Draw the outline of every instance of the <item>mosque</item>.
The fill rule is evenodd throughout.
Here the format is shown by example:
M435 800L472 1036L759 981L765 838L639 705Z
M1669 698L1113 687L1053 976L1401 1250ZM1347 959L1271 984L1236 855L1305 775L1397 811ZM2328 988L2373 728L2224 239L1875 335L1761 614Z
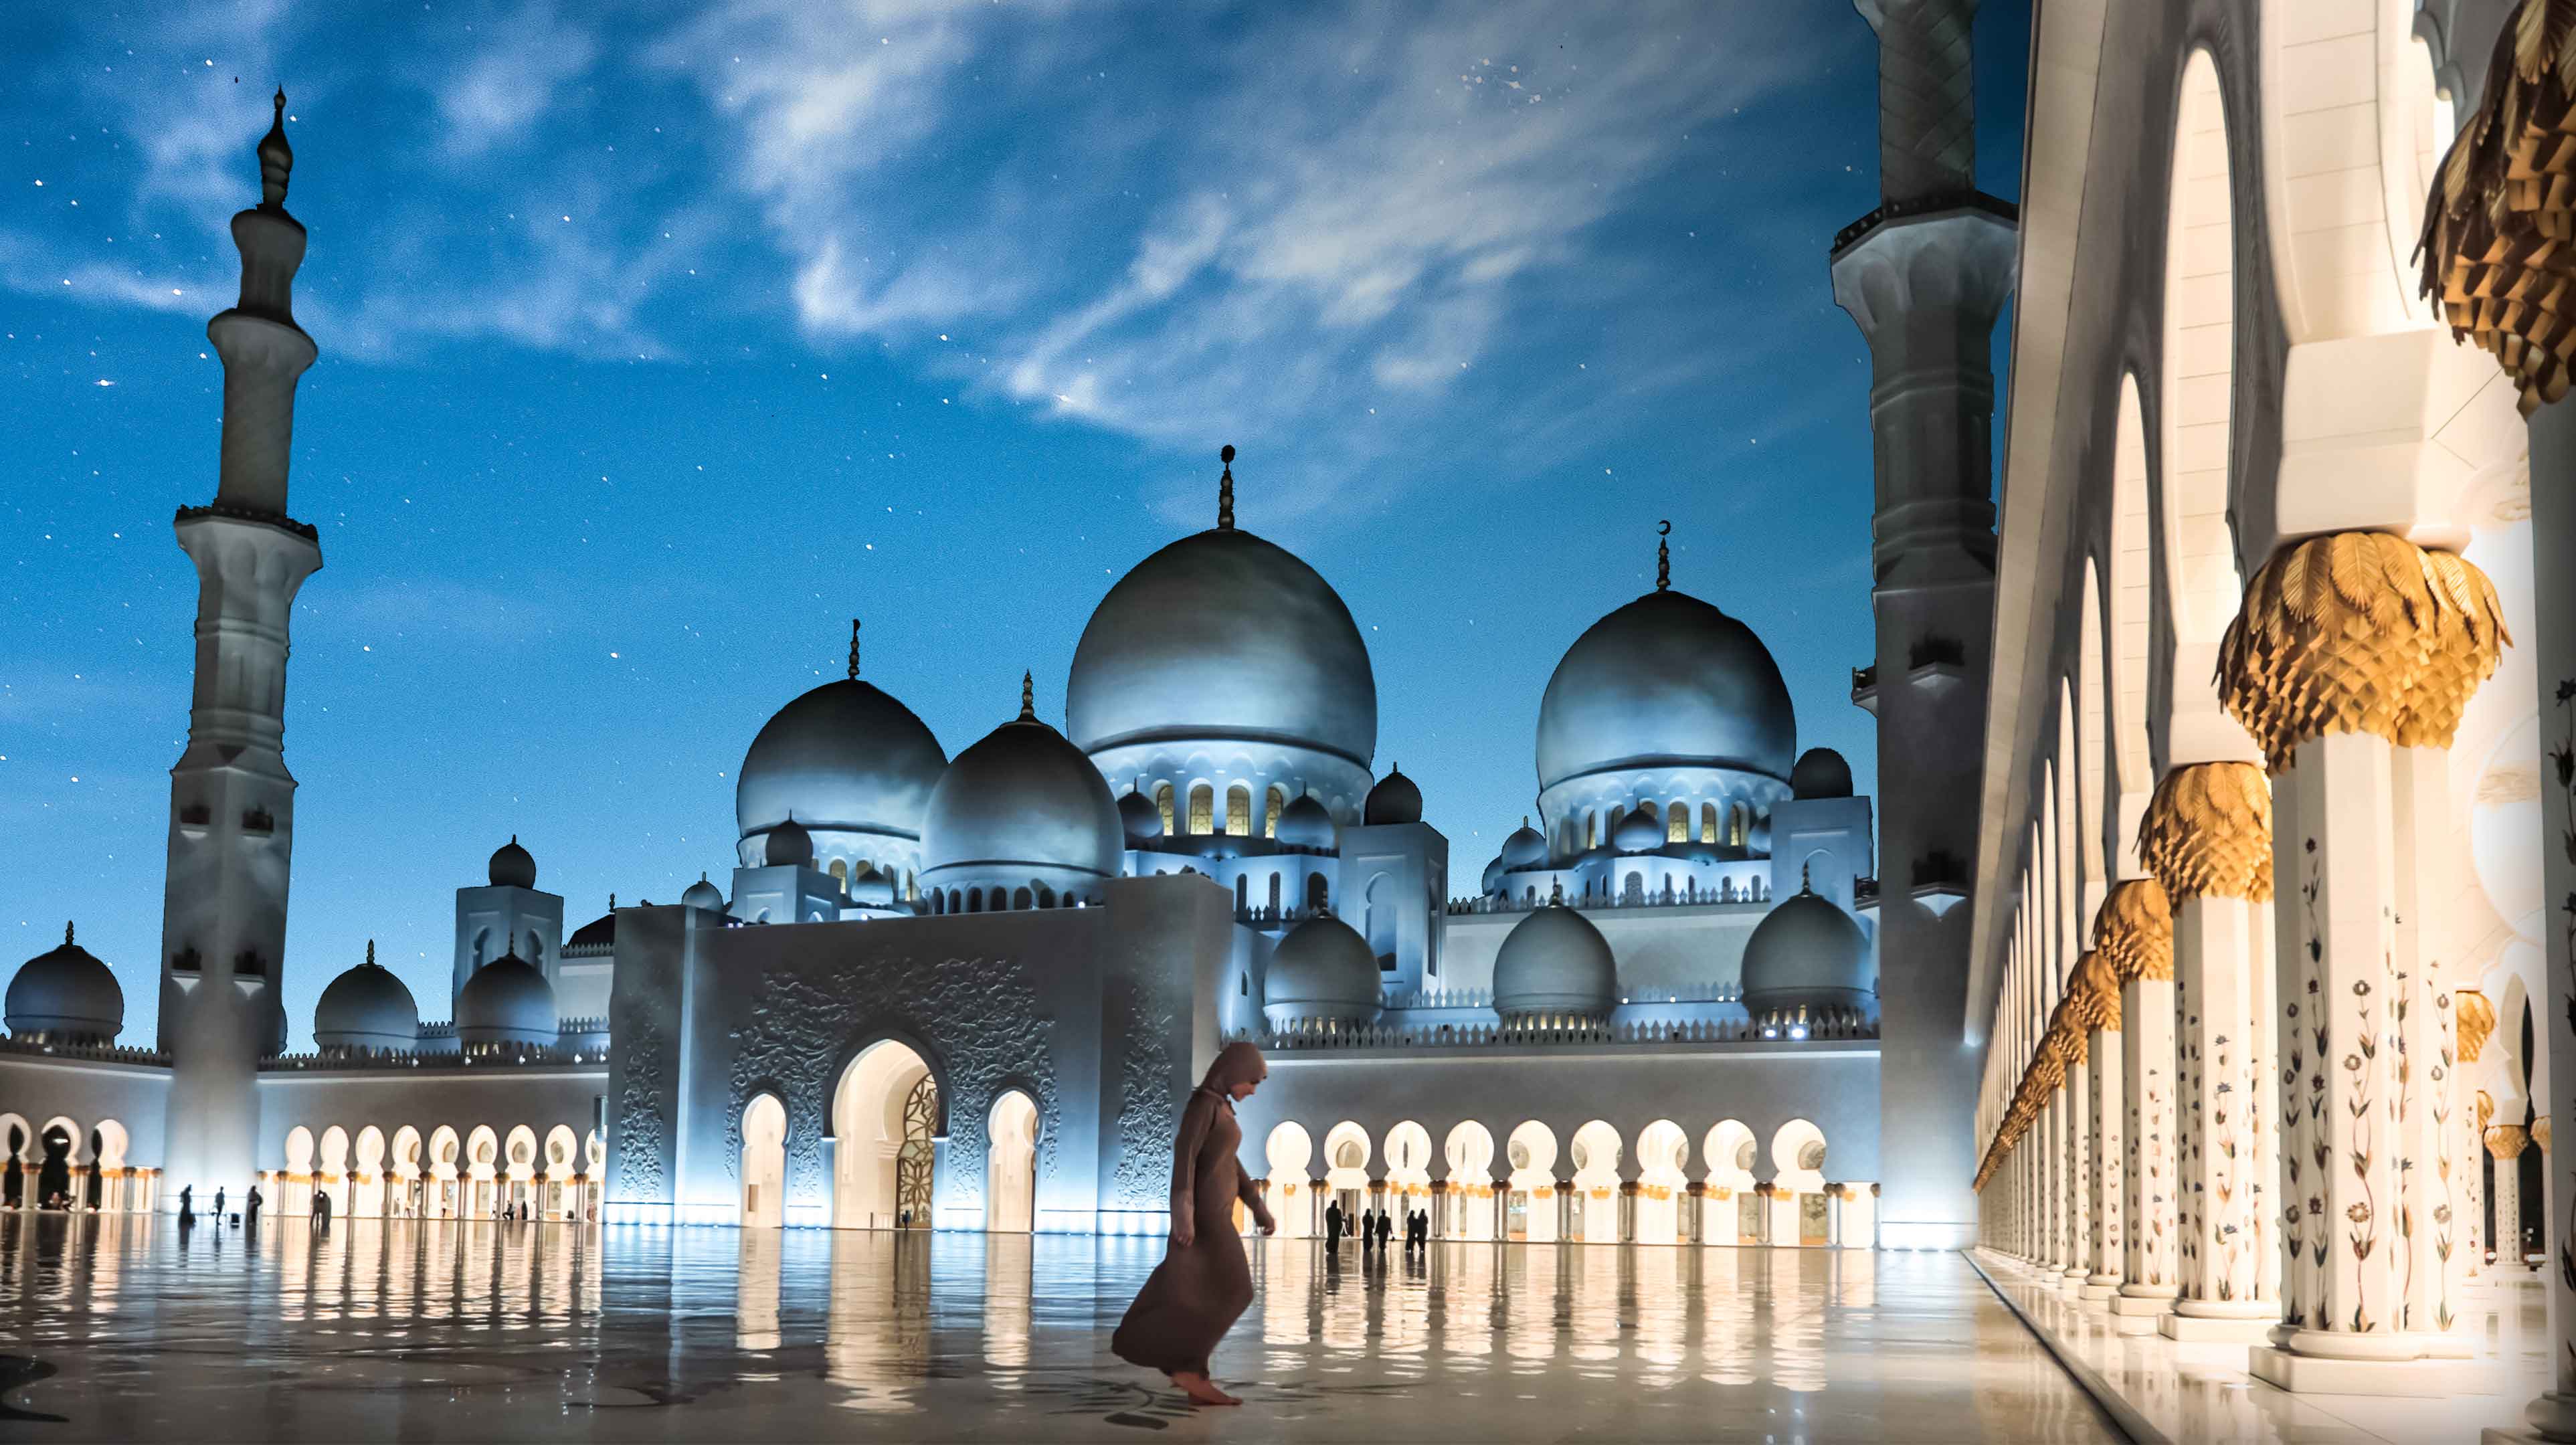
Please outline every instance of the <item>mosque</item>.
M1287 1233L1316 1232L1327 1200L1429 1211L1442 1238L1874 1246L1880 1085L1878 893L1871 807L1837 753L1797 748L1796 711L1771 654L1746 624L1675 585L1663 546L1654 591L1618 599L1568 646L1537 707L1535 809L1492 858L1452 861L1414 779L1379 762L1377 681L1361 630L1315 566L1236 524L1229 446L1213 525L1143 558L1101 600L1077 646L1056 727L1024 675L1015 710L953 754L881 680L863 676L856 622L845 676L787 701L750 741L737 774L737 856L666 904L637 899L576 928L515 835L456 897L451 994L439 1021L370 953L321 994L310 1055L289 1054L281 988L295 787L282 754L287 618L319 543L285 508L294 384L317 351L290 311L306 236L284 205L292 157L281 123L258 146L264 199L234 219L242 297L208 326L227 373L220 490L175 523L202 582L190 741L173 772L158 1041L123 1041L120 987L71 934L10 979L0 1060L1 1204L165 1212L259 1185L275 1211L353 1214L711 1225L1160 1233L1176 1107L1223 1042L1248 1037L1270 1051L1271 1083L1244 1108L1245 1156Z

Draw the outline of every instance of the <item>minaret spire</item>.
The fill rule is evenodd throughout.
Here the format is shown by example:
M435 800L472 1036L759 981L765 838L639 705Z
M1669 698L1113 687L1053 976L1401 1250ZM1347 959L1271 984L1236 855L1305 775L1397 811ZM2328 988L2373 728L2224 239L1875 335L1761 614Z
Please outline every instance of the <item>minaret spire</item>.
M1670 587L1670 562L1668 538L1672 528L1671 522L1667 518L1659 524L1658 565L1656 588L1657 592L1668 591Z
M860 675L860 633L861 623L859 619L853 618L851 622L851 631L848 658L848 679L855 681Z
M286 98L280 85L273 98L273 124L258 146L257 151L261 164L263 195L261 210L282 211L293 162L292 148L284 130Z
M1221 449L1220 455L1223 466L1220 483L1218 530L1234 530L1234 485L1230 465L1236 454L1234 445L1226 444Z

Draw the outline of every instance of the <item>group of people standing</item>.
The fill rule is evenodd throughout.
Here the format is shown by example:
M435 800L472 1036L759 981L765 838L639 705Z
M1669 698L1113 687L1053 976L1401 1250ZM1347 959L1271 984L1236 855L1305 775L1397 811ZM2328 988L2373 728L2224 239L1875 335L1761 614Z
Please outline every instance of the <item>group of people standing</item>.
M1382 1254L1388 1249L1395 1226L1395 1212L1364 1209L1355 1222L1344 1212L1339 1201L1335 1199L1326 1208L1324 1241L1328 1258L1337 1256L1340 1237L1356 1232L1364 1255ZM1427 1251L1431 1224L1428 1211L1414 1210L1403 1215L1404 1249L1408 1257Z

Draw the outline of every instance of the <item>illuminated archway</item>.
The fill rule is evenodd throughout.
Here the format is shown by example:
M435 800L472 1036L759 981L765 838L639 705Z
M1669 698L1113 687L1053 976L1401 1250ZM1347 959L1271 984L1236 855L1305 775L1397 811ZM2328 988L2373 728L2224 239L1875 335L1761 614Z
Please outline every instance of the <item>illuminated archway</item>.
M835 1142L834 1225L839 1228L929 1227L927 1188L916 1189L913 1202L903 1199L906 1184L926 1183L927 1161L918 1157L930 1148L927 1132L917 1139L907 1134L908 1107L930 1075L927 1063L907 1045L886 1039L869 1047L849 1064L835 1090L832 1116ZM916 1221L911 1213L916 1202L924 1215Z
M996 1101L988 1117L988 1149L986 1179L986 1228L993 1232L1026 1233L1034 1230L1035 1170L1039 1116L1036 1104L1025 1091L1012 1090L1004 1092Z

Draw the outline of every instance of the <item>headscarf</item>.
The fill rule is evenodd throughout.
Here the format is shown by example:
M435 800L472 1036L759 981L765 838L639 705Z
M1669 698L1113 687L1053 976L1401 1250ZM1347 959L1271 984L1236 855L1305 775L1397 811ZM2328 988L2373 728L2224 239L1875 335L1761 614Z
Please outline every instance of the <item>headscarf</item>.
M1210 1065L1199 1088L1223 1098L1230 1097L1233 1085L1258 1081L1266 1076L1266 1062L1260 1048L1248 1041L1239 1041L1224 1046Z

